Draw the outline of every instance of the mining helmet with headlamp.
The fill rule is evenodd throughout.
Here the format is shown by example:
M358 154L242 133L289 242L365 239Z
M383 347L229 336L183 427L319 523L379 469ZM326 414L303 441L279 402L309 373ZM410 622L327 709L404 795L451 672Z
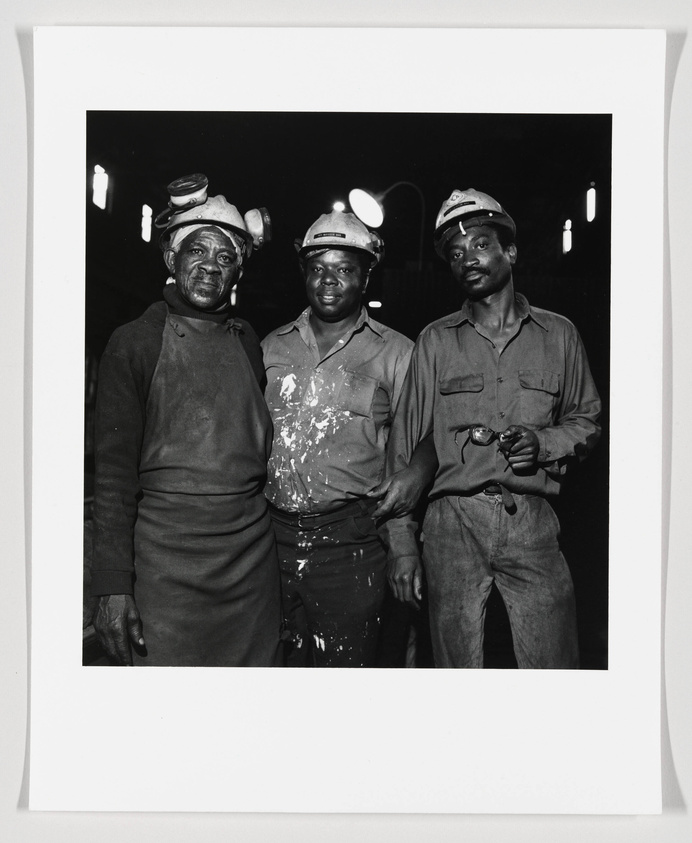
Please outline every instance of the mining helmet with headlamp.
M334 211L328 214L323 214L308 229L303 240L295 240L295 246L301 258L307 258L316 251L322 252L334 249L339 250L354 250L366 252L370 256L371 267L376 265L382 258L384 254L384 242L377 234L366 227L353 213Z
M514 221L499 203L487 194L471 189L463 190L455 189L447 200L443 202L436 219L434 237L435 250L441 257L445 258L445 249L448 241L460 231L463 235L469 227L484 225L498 226L510 230L513 238L516 234L516 227Z
M195 226L212 225L239 235L242 246L242 257L248 257L253 249L258 249L271 240L271 221L266 208L251 209L242 217L236 206L229 204L223 195L208 197L208 178L202 174L194 174L176 179L168 185L169 200L168 207L155 218L155 226L163 230L159 241L163 250L169 247L173 233L185 226Z

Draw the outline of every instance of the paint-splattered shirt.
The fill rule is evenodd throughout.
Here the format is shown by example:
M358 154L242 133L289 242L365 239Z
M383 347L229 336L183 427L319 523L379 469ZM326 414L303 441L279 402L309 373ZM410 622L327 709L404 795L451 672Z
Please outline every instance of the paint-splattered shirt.
M364 495L382 480L384 467L385 450L389 429L409 364L413 343L408 338L372 319L363 307L356 326L342 337L322 359L309 320L311 309L307 308L296 320L272 332L262 343L267 378L266 399L274 424L273 448L268 467L267 497L272 504L287 512L315 513L328 511Z

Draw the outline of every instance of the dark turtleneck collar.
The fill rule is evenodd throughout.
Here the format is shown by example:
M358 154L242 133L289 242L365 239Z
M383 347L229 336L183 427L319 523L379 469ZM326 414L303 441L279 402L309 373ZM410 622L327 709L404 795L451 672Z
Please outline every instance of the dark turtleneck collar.
M230 303L221 310L212 312L203 311L196 308L189 304L180 294L175 284L167 284L164 289L163 296L171 312L181 316L211 321L221 324L232 319Z

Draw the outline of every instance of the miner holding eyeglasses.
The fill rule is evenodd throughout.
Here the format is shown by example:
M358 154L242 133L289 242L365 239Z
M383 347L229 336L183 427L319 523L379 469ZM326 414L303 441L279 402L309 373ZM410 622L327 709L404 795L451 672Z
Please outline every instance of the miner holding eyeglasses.
M517 255L515 222L496 200L486 194L471 189L454 191L441 207L435 226L435 247L467 297L460 311L431 323L418 337L390 436L387 473L406 465L417 444L432 432L439 463L423 525L423 569L409 517L391 519L388 525L390 546L389 581L398 599L416 606L421 597L424 568L436 667L482 668L485 606L494 582L504 601L510 622L516 659L519 668L577 668L579 664L574 593L570 572L558 544L559 524L548 499L558 494L569 465L584 458L599 440L600 401L580 338L573 324L563 316L531 306L514 288L513 269Z

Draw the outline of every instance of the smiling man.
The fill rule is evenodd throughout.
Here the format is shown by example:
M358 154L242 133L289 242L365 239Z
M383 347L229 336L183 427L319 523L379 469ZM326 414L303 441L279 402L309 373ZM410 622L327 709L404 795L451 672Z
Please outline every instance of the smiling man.
M230 296L254 247L262 244L262 233L249 231L258 214L243 217L223 196L207 197L205 177L188 177L170 184L171 202L161 240L165 263L172 277L163 294L165 300L154 304L138 319L115 331L101 360L98 389L96 433L95 530L91 589L100 598L94 624L105 650L116 664L183 666L273 666L277 659L281 624L278 563L263 489L271 440L271 423L261 390L264 376L259 342L251 327L231 314Z
M388 470L406 465L418 442L432 433L439 464L423 526L423 563L427 584L434 659L437 667L482 668L485 606L494 582L507 608L519 668L575 668L579 665L574 595L570 574L558 544L559 524L548 499L559 492L569 465L585 457L599 439L600 402L579 335L567 318L532 306L514 290L513 269L517 256L514 221L494 198L472 189L454 191L443 204L436 219L435 244L467 298L461 310L429 325L419 336L390 437ZM404 518L390 521L391 584L399 600L415 605L420 598L422 570L411 524Z
M297 319L270 334L262 343L267 377L266 397L275 428L266 490L277 539L281 571L284 615L290 639L288 666L369 667L374 663L385 587L386 552L373 518L377 503L368 496L382 481L388 432L409 363L413 342L370 317L361 301L371 272L383 253L383 242L352 214L335 212L321 216L297 244L309 306ZM425 476L424 471L408 488L421 491Z

